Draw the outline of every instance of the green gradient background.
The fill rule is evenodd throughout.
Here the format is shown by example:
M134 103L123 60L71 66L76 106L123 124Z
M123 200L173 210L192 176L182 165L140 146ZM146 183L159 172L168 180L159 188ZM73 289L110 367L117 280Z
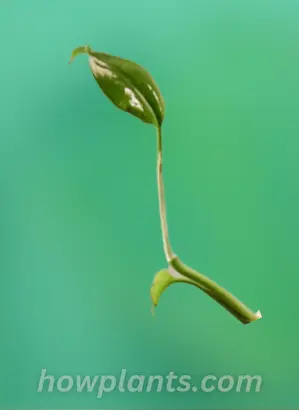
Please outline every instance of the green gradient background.
M77 408L149 409L210 408L294 408L299 405L298 322L298 186L299 4L297 0L228 0L153 0L147 3L139 0L84 1L2 0L0 18L1 49L0 226L1 312L0 369L0 408ZM167 107L164 129L165 175L170 231L175 251L187 262L221 283L253 309L262 309L263 320L245 327L198 290L184 286L173 287L164 295L154 318L150 314L149 289L154 272L165 266L161 243L155 176L155 136L153 128L118 110L100 93L90 73L85 56L81 57L70 67L67 62L73 47L88 43L95 49L135 60L149 69L161 88ZM37 382L43 366L54 376L66 374L118 374L123 367L131 373L163 374L173 371L179 374L190 374L197 380L207 374L261 374L264 381L262 393L108 394L98 401L94 394L37 394Z

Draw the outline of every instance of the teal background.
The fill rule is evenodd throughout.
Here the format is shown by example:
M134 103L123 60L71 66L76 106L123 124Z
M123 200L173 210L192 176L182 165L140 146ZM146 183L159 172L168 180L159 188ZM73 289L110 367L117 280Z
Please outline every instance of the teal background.
M1 49L0 110L0 267L1 275L0 408L109 408L113 409L252 408L298 408L298 284L298 186L299 5L297 0L206 1L200 0L128 1L28 0L1 1L0 17ZM154 273L165 266L160 236L155 171L155 136L153 128L118 110L100 93L90 73L85 56L78 58L71 67L67 64L72 48L89 43L94 49L129 58L145 66L157 81L166 101L166 119L164 124L165 178L170 232L174 248L183 260L222 284L254 310L261 309L264 319L244 327L223 309L196 289L178 285L166 291L153 319L150 312L149 290ZM43 367L52 375L118 374L125 367L129 373L154 374L191 374L196 381L207 374L261 374L264 382L260 393L119 393L106 394L100 401L95 394L37 393L37 384Z

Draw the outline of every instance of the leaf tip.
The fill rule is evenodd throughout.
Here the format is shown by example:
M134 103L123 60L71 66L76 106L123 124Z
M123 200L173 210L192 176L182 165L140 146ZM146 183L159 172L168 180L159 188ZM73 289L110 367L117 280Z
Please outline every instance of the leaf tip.
M80 54L88 54L92 51L91 50L90 46L86 45L78 47L75 49L74 49L71 55L70 59L68 63L71 64L76 57Z
M155 309L156 305L152 304L151 307L151 313L154 318L155 315Z

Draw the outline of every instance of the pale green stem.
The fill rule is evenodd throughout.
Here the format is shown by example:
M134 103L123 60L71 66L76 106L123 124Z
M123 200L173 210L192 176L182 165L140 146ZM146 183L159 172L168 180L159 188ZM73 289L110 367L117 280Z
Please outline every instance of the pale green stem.
M163 243L164 251L167 262L180 274L185 278L189 279L190 283L196 286L206 293L220 304L239 320L244 324L250 323L259 319L262 317L260 311L254 313L230 293L213 281L207 277L182 263L172 250L169 238L166 214L166 208L164 188L163 178L162 141L161 127L157 127L157 176L158 192L160 216Z
M157 179L158 191L159 205L161 226L163 246L166 259L168 263L172 260L175 256L171 248L169 238L167 221L166 212L166 208L164 188L163 175L162 147L162 140L161 127L157 127Z

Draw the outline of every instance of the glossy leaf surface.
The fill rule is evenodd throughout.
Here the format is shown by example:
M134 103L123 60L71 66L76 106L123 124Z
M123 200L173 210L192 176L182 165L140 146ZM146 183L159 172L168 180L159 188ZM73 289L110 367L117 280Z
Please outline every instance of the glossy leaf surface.
M72 54L71 61L79 54L85 53L89 55L89 63L93 76L104 93L119 109L126 111L145 122L161 127L164 117L164 101L157 85L148 72L141 66L131 61L104 53L96 52L92 51L89 47L83 46L74 50Z

